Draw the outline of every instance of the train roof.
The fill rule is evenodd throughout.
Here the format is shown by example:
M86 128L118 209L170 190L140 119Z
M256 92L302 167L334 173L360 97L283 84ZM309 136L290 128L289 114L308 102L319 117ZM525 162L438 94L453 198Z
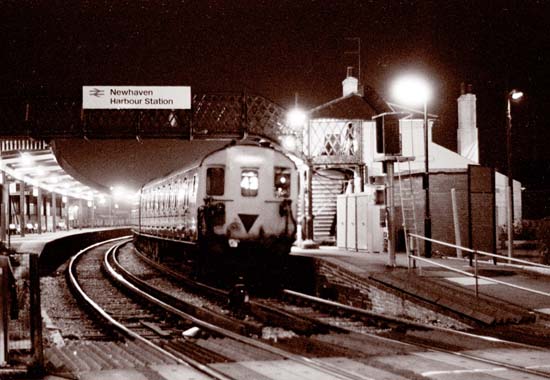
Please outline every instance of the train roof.
M207 158L216 153L233 147L246 146L270 149L285 156L293 163L296 169L296 162L284 152L267 141L243 140L237 141L233 140L222 147L211 151L207 153L200 158L187 163L184 168L177 169L167 174L152 180L144 184L141 188L142 189L150 187L168 178L186 171L201 167Z

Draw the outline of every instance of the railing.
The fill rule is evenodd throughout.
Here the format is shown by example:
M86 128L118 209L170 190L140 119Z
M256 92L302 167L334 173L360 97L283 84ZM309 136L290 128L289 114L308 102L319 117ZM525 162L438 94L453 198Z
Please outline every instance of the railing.
M433 260L428 259L413 255L408 255L409 260L425 262L455 272L462 274L466 276L475 278L475 294L477 298L479 295L479 279L484 280L514 288L532 293L550 297L550 293L529 288L503 281L498 280L488 277L478 275L478 257L479 255L491 257L495 259L501 259L550 270L550 266L510 257L491 253L479 250L472 249L438 240L425 237L421 235L411 233L409 236L445 246L457 249L461 249L462 251L469 252L471 256L473 255L474 270L474 274L446 265L437 262ZM469 260L472 261L472 256Z

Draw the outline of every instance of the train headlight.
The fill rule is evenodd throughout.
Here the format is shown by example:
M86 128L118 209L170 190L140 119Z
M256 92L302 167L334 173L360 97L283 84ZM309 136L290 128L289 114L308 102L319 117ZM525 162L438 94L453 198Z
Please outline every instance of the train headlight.
M239 244L240 241L237 239L230 239L229 238L228 243L231 248L237 248Z

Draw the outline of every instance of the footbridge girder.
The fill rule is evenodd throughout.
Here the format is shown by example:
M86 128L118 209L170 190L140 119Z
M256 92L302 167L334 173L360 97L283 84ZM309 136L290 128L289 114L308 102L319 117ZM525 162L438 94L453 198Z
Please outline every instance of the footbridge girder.
M46 141L63 138L110 139L215 139L238 138L246 136L255 136L279 143L282 136L293 135L301 142L301 131L293 130L286 125L286 109L261 95L226 93L193 95L191 110L133 110L129 109L97 110L83 110L81 99L41 97L27 99L15 98L0 99L0 138L22 138L27 137Z

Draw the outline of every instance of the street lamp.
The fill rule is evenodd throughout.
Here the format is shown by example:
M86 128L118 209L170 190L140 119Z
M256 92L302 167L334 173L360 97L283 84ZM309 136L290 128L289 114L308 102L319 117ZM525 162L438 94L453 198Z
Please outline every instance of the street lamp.
M427 104L431 97L431 89L429 84L426 80L419 76L413 75L409 75L398 78L392 85L392 95L398 102L413 106L423 105L423 111L424 148L425 164L425 169L423 181L423 188L425 192L424 234L427 239L431 239L432 235L430 205L429 182L429 136L428 125ZM426 240L424 245L425 251L425 257L430 258L432 245L430 240Z
M309 130L307 131L308 139L308 144L307 153L305 150L305 146L302 147L302 152L307 164L307 174L304 172L305 178L302 177L300 190L301 194L301 209L305 211L302 226L305 227L305 240L301 241L301 233L299 237L299 243L302 248L318 248L318 245L313 241L314 236L313 231L314 227L313 218L313 204L312 187L313 166L311 158L310 135ZM305 128L306 124L309 126L308 121L308 116L306 112L299 108L296 101L295 108L289 111L287 115L287 123L294 131ZM307 210L306 207L306 192L307 194Z
M512 153L511 146L512 128L511 105L511 101L517 101L523 97L523 92L513 89L507 95L506 124L506 136L507 158L507 174L508 178L507 195L507 224L508 246L508 257L511 258L513 253L513 192Z

